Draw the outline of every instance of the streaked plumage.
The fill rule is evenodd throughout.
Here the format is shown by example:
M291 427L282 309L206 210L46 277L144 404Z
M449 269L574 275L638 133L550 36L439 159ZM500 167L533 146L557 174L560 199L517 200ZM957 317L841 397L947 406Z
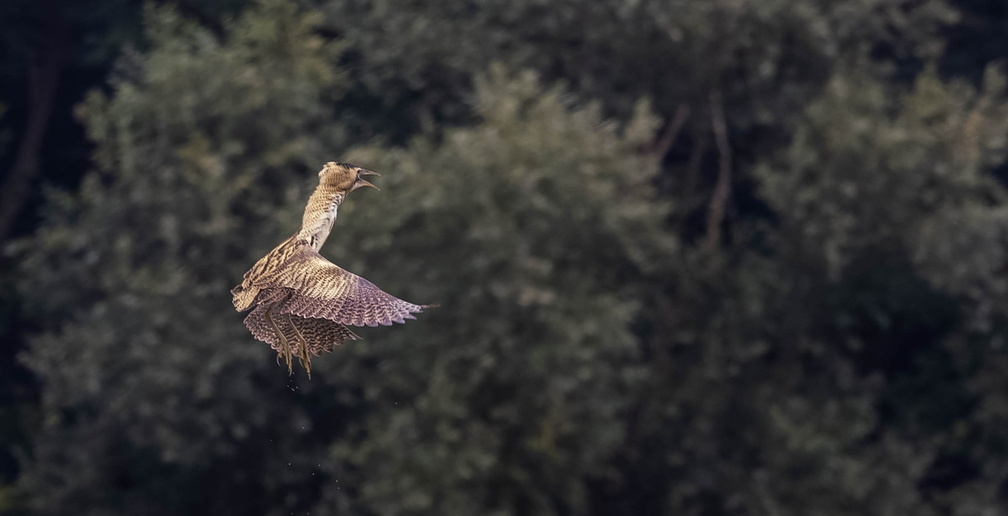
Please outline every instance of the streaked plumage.
M375 187L361 176L378 174L350 164L328 162L319 173L320 183L310 198L303 217L301 229L255 263L244 276L243 282L232 290L234 307L240 312L252 309L244 321L254 337L271 345L286 362L292 373L292 357L297 355L310 375L310 358L331 350L344 341L360 339L347 326L388 326L395 322L402 323L429 306L410 303L387 294L372 283L331 263L318 252L329 235L339 207L349 192L365 186Z

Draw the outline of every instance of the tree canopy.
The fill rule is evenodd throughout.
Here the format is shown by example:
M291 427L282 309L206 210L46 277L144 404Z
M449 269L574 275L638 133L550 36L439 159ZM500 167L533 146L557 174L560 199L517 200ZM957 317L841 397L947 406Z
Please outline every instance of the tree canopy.
M73 108L86 138L67 148L89 150L78 182L51 177L31 227L4 241L0 333L13 339L0 387L0 514L190 514L921 515L998 514L1008 509L1006 352L1008 224L1008 79L982 36L1006 24L1007 15L969 1L856 0L739 2L501 1L220 0L200 5L181 0L148 4L112 3L107 11L32 11L25 2L11 3L12 19L57 16L69 39L119 26L92 41L90 59L108 65ZM276 365L273 351L247 334L227 292L255 260L293 231L322 162L349 161L381 173L380 191L355 191L342 207L323 255L405 300L441 304L405 327L362 329L362 338L314 361L312 379ZM17 169L33 110L16 108L0 156ZM40 45L30 33L13 31L3 41L12 54ZM0 66L3 77L21 77L13 64Z

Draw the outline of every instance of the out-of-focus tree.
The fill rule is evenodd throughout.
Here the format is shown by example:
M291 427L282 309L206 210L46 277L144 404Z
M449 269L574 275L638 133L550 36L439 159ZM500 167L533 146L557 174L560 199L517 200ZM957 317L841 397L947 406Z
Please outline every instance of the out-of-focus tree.
M341 215L353 219L341 228L336 260L401 287L409 298L443 303L421 325L375 337L374 344L347 349L320 373L351 382L370 405L369 412L351 425L347 438L335 442L329 459L333 479L312 513L335 514L352 507L362 514L436 513L548 514L587 513L591 508L587 477L606 476L623 437L629 393L640 374L632 325L640 308L640 292L648 287L645 277L673 254L675 247L661 227L666 205L656 199L652 183L656 163L640 150L653 134L654 122L642 105L624 126L604 122L598 106L572 107L561 89L542 90L529 72L510 78L500 66L478 83L476 101L477 126L418 137L404 149L369 147L352 152L353 158L385 171L382 194L353 202Z
M44 328L25 359L43 383L42 428L20 490L38 513L259 514L882 514L1004 513L1006 468L1003 330L1006 325L1004 191L994 172L1003 165L1008 116L1003 75L991 70L979 86L941 78L930 64L943 56L942 25L958 17L945 3L898 0L716 2L323 2L318 6L263 0L231 22L187 21L172 10L149 10L144 49L125 53L106 93L93 93L78 111L95 145L94 168L77 192L51 192L41 229L18 247L25 305ZM443 305L404 327L360 332L366 337L316 361L313 381L287 380L265 345L251 341L226 294L245 268L295 227L315 170L329 159L348 159L382 172L381 192L355 192L343 207L326 255L404 299Z
M344 83L331 65L336 49L314 33L319 17L301 13L289 2L265 1L225 26L222 38L183 19L172 10L154 9L146 17L151 51L126 55L116 70L110 95L94 92L78 110L95 145L94 168L76 194L52 193L45 213L46 221L25 247L23 293L48 330L34 340L27 361L45 385L42 402L43 428L35 443L35 457L22 482L40 513L63 513L70 507L82 514L102 512L170 514L249 512L287 495L278 485L259 484L268 469L279 467L280 446L267 446L272 432L293 437L302 433L303 407L282 402L282 376L261 374L272 369L260 346L252 346L226 294L252 255L264 251L298 216L279 207L300 199L309 170L341 148L343 137L330 127L328 107ZM262 390L272 392L276 404L262 401Z
M284 169L308 170L339 145L340 133L320 121L329 114L319 104L342 84L326 64L323 42L308 32L309 21L276 2L268 2L229 28L224 44L165 10L151 15L152 52L125 60L110 98L97 93L80 109L97 146L95 170L76 197L54 194L47 223L32 241L25 265L31 290L52 292L40 301L58 329L36 339L29 362L46 384L44 403L47 424L25 482L42 512L57 512L73 500L82 512L108 510L191 514L198 499L212 497L211 513L230 503L295 508L303 501L283 496L284 476L269 471L285 453L297 457L294 471L316 470L301 445L305 436L330 444L342 433L327 425L310 435L308 409L327 421L338 415L346 433L370 428L363 442L343 441L326 467L360 470L355 504L385 513L396 505L555 510L586 506L586 493L578 475L602 470L621 429L622 386L632 379L633 338L630 329L640 275L668 252L661 228L662 205L649 195L654 160L640 152L655 128L643 111L622 130L603 124L598 108L570 109L559 91L543 93L528 75L509 83L498 70L481 90L479 110L484 125L449 135L443 148L424 138L401 153L362 152L369 167L396 170L386 196L347 203L342 218L370 209L375 223L347 238L348 256L386 272L385 285L429 284L427 294L451 306L437 331L401 333L379 344L348 346L339 362L319 361L317 379L307 393L364 393L364 400L293 402L260 374L273 368L262 345L253 345L228 306L226 290L254 256L278 238L279 222L296 223L292 202L303 189ZM486 435L467 450L426 448L429 439L466 431L469 424ZM412 458L385 443L411 444L395 430L416 421ZM158 493L175 489L188 493L167 505ZM136 489L120 490L110 482L125 475ZM451 499L423 501L437 485ZM482 488L466 494L457 482L473 482ZM409 403L413 410L388 405L397 398ZM283 178L286 189L262 188ZM410 474L412 462L431 471ZM434 368L436 382L421 381ZM240 499L251 488L260 497ZM69 440L85 446L63 448Z
M943 2L916 3L903 0L848 0L833 2L773 0L766 2L612 1L586 2L575 0L502 2L498 0L451 0L446 2L331 0L323 3L328 25L348 47L346 59L352 77L377 113L400 118L397 127L415 127L436 122L461 122L470 116L466 100L472 89L473 77L494 60L539 71L546 81L565 80L578 94L601 101L608 112L630 117L637 100L645 96L653 99L658 113L671 117L678 106L694 104L703 109L711 89L721 89L733 109L731 119L739 127L771 123L796 114L785 109L804 105L838 65L866 50L884 50L887 58L916 59L934 58L942 48L937 35L942 23L955 19L955 12ZM376 119L382 127L390 127L385 118Z
M765 156L758 170L759 196L772 210L774 221L749 223L738 231L736 243L719 253L704 247L686 248L647 303L651 317L640 338L648 369L627 419L628 431L617 473L595 484L599 513L746 514L943 514L957 507L994 514L1006 506L997 490L1002 481L1003 433L998 429L1004 410L997 334L1003 311L998 280L1006 247L996 222L1004 208L1005 192L991 174L991 167L1004 161L1007 104L1003 76L993 70L980 90L924 72L909 90L850 69L833 77L823 95L799 115L803 120L794 140L783 151ZM971 246L980 246L984 252L967 257Z
M79 125L72 123L72 107L86 90L100 85L124 46L140 44L140 15L142 3L129 0L107 0L95 3L60 0L9 0L0 4L0 18L3 29L0 39L0 100L12 108L10 115L0 121L0 125L14 136L0 143L5 152L0 159L0 242L24 233L35 219L33 207L41 197L39 185L47 181L63 185L75 185L80 176L80 164L87 159L88 150ZM238 10L248 0L212 0L198 3L187 0L162 0L156 3L174 5L188 16L197 18L207 26L219 30L221 17ZM47 152L48 148L57 148L60 152Z
M990 171L1005 158L1008 105L1004 76L992 68L980 89L961 82L943 82L931 70L920 74L910 91L866 77L853 70L833 78L825 95L805 111L805 123L781 158L767 160L760 173L762 195L778 217L774 238L779 272L785 276L787 318L797 318L800 323L779 336L798 344L806 367L828 357L816 379L821 380L843 370L835 364L849 362L857 378L877 381L867 401L873 422L850 442L895 470L875 466L852 477L870 480L871 489L853 490L846 506L854 513L942 513L968 500L966 507L999 513L1005 502L995 492L1003 479L986 470L1004 462L1003 454L990 447L984 457L965 441L966 432L997 434L975 406L1002 400L1002 393L973 379L986 360L996 360L999 354L988 352L993 332L977 341L973 311L957 299L959 286L943 285L934 278L969 266L950 254L937 261L925 260L930 246L946 249L946 242L960 240L948 232L935 239L934 227L963 213L1000 213L1008 196ZM992 239L982 246L985 257L1005 252L1004 244ZM810 388L812 404L827 408L831 399L818 399ZM984 471L980 480L970 471ZM764 321L764 331L775 326Z
M606 114L626 120L639 98L649 98L664 126L651 147L665 161L660 186L664 194L677 200L677 218L686 223L679 227L689 239L721 240L722 230L732 218L763 214L761 203L753 195L751 171L760 157L789 141L805 105L817 97L830 77L852 63L875 70L899 71L911 77L920 64L941 55L943 25L955 21L957 13L943 1L881 0L806 1L774 0L757 2L644 0L639 2L562 0L558 1L449 0L444 2L331 0L323 4L328 26L347 46L344 63L355 87L342 105L348 113L356 113L356 131L401 139L422 129L469 122L467 103L474 77L493 61L538 71L546 82L563 81L580 97L600 101Z
M74 120L74 108L87 91L106 84L107 74L125 46L140 45L142 2L131 0L104 0L100 2L79 2L75 0L7 0L0 3L0 121L0 247L32 232L38 222L44 186L76 188L88 164L90 147L81 125ZM15 289L17 257L0 251L0 426L0 486L12 482L19 472L17 456L28 448L37 419L38 385L16 358L26 347L27 336L38 328L22 311L23 299ZM179 6L186 14L219 26L222 15L236 11L246 0L210 0L194 3L187 0L161 0Z

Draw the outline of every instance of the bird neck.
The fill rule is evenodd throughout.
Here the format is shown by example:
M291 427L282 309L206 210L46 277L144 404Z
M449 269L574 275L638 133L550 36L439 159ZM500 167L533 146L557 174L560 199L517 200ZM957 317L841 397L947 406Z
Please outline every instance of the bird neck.
M337 215L337 209L344 199L345 193L320 184L310 197L304 213L301 228L298 233L298 239L306 240L313 249L317 251L323 246L330 232Z

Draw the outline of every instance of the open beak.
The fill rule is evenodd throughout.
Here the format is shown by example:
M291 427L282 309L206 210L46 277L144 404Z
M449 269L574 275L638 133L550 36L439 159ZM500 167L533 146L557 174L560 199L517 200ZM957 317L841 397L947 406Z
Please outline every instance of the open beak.
M381 176L377 173L366 169L361 169L358 174L358 177L353 186L351 190L352 191L362 187L371 187L376 189L380 191L380 189L371 183L361 177L364 176Z

